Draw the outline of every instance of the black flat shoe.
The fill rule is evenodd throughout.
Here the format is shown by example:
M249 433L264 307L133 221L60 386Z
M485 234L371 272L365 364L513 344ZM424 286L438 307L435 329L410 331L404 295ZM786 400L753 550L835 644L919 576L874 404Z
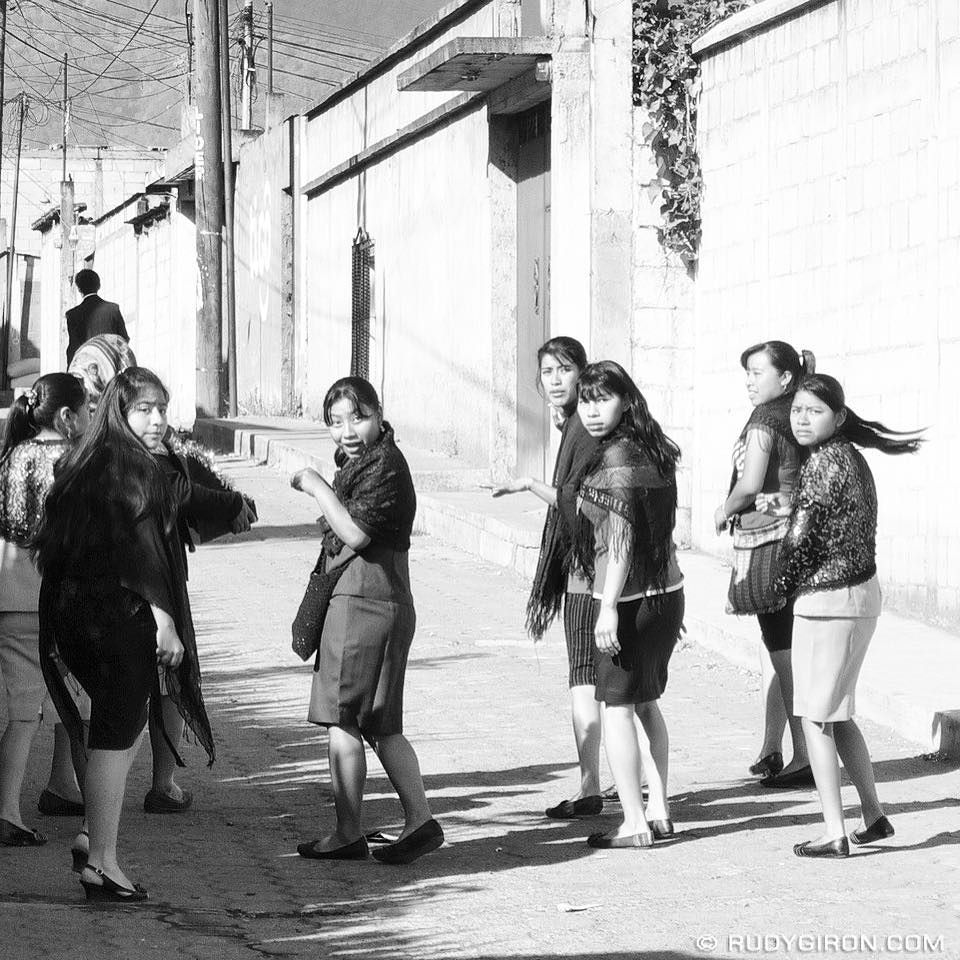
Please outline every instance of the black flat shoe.
M297 846L297 852L301 857L319 860L366 860L369 854L367 842L363 836L351 843L329 850L320 850L316 849L317 840L302 843Z
M676 835L674 826L671 819L666 819L649 821L649 825L652 833L655 840L660 840L671 839Z
M373 858L382 863L391 864L409 864L420 857L437 849L444 844L444 834L441 826L436 820L430 819L406 837L372 851Z
M589 835L586 842L588 846L598 849L638 849L652 847L654 843L654 833L635 834L618 837L611 837L601 832Z
M59 796L48 789L43 789L37 804L39 812L47 816L83 816L85 812L85 806L83 802L75 802Z
M895 831L892 825L886 816L881 816L869 826L862 830L853 830L849 836L850 841L856 845L861 845L870 844L893 836Z
M599 815L602 811L604 801L602 796L595 795L575 800L565 800L554 806L545 810L545 816L552 819L576 819L582 817L590 817Z
M761 758L749 767L749 773L752 775L757 775L765 777L776 776L782 771L784 765L781 752L773 752Z
M815 783L811 768L807 765L790 773L767 777L759 781L759 785L764 788L787 789L809 787L814 787Z
M838 839L818 844L812 841L808 841L796 844L793 849L796 856L810 858L848 858L850 854L848 841L845 836Z
M0 846L18 847L41 846L47 843L47 838L35 829L24 829L4 819L0 819Z
M178 800L157 790L152 789L145 795L143 806L145 812L153 814L168 814L185 812L192 806L193 794L189 791L182 791L182 798Z
M87 865L85 869L89 870L99 877L103 882L97 883L80 878L80 882L85 892L87 900L92 901L123 902L128 903L145 901L148 897L147 891L139 884L134 884L133 888L123 887L106 875L98 868Z

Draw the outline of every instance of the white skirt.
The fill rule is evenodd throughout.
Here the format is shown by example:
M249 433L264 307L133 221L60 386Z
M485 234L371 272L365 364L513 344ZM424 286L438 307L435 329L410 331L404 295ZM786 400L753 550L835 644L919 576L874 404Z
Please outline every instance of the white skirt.
M795 614L791 657L794 687L793 714L823 723L849 720L854 716L856 687L860 671L877 624L878 617L807 617Z

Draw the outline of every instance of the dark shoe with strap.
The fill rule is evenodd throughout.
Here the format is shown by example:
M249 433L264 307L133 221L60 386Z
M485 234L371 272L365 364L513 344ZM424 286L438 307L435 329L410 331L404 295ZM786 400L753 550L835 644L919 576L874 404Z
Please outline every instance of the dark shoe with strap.
M784 765L781 752L773 752L761 758L749 767L749 774L765 777L777 776L782 770Z
M648 821L652 833L655 840L661 840L672 839L676 834L674 826L671 819L665 819Z
M150 789L144 798L143 807L145 812L153 814L168 814L185 812L192 806L193 794L189 791L182 791L182 798L178 800L155 789Z
M654 843L654 833L641 833L622 836L610 836L601 832L589 835L586 841L589 847L600 849L639 849L652 847Z
M0 846L17 847L42 846L47 843L47 838L37 830L22 828L4 819L0 819Z
M602 813L604 799L599 794L575 800L565 800L554 806L545 810L545 816L552 819L573 819L596 816Z
M391 864L409 864L420 857L437 849L443 845L445 837L442 828L436 820L430 819L406 837L399 840L395 843L386 845L372 851L372 857L382 863Z
M850 841L856 845L860 845L871 844L879 840L886 839L893 836L895 831L892 825L886 816L881 816L869 826L862 830L853 830L849 836Z
M297 852L301 857L319 860L366 860L370 852L365 837L360 836L357 840L345 845L332 849L325 850L317 848L318 840L302 843L297 846Z
M134 884L132 889L122 886L108 876L99 868L88 865L84 867L101 879L100 884L81 877L80 882L89 901L98 901L132 903L145 901L148 897L147 891L139 884Z
M47 816L83 816L85 812L85 806L83 802L72 801L60 796L45 788L39 797L37 805L39 812Z
M793 849L796 856L808 858L848 858L850 854L848 841L845 836L835 840L823 842L818 844L813 841L808 841L796 844Z
M778 789L789 789L814 787L815 783L811 767L807 765L789 773L767 777L759 781L760 787Z

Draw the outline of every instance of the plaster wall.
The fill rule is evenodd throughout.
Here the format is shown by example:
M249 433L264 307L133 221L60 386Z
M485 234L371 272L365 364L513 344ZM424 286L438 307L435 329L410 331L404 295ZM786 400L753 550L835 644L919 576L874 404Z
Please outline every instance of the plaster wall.
M699 128L705 180L704 233L696 300L695 347L693 353L695 479L693 493L694 541L709 551L722 549L711 529L712 512L728 485L730 447L749 411L737 357L744 346L775 337L816 352L820 371L839 376L856 411L897 428L929 426L929 443L915 459L867 454L877 480L880 502L878 563L887 601L906 611L955 622L960 618L960 519L943 505L951 502L960 446L960 408L949 380L960 359L960 329L955 308L960 299L960 36L960 9L955 0L837 0L798 7L789 18L769 23L703 53L703 87Z
M238 402L248 412L280 413L283 407L281 365L282 361L281 332L285 237L283 211L290 198L284 191L290 181L287 146L288 128L284 123L241 146L235 193L235 251Z
M358 211L365 211L365 227L375 243L374 317L371 326L371 379L381 393L387 416L401 437L417 445L475 462L488 462L491 426L491 293L487 166L488 124L486 110L478 107L307 201L305 287L307 338L305 413L319 418L325 391L334 380L349 373L351 338L351 245L358 227Z
M130 343L139 364L153 370L167 386L171 396L168 417L174 427L191 428L195 418L196 388L196 285L195 228L191 221L176 210L174 203L167 218L153 223L137 235L127 221L135 214L135 205L129 206L97 225L96 252L92 264L104 280L102 295L119 303L130 337Z

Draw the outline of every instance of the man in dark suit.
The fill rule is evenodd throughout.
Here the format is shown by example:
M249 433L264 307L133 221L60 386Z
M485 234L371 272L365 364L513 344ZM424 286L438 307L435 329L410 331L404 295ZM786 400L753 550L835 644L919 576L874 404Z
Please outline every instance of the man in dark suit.
M101 284L99 275L91 269L82 269L75 275L74 282L83 298L80 304L66 311L67 326L69 338L66 354L68 366L79 347L91 337L102 334L116 334L129 342L129 337L118 304L103 300L98 294Z

